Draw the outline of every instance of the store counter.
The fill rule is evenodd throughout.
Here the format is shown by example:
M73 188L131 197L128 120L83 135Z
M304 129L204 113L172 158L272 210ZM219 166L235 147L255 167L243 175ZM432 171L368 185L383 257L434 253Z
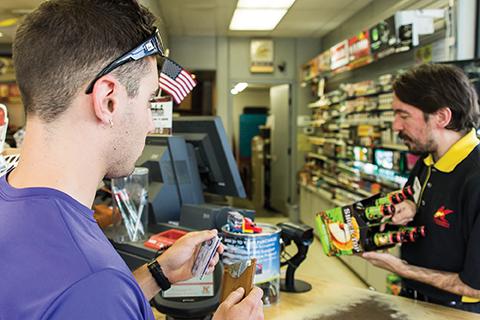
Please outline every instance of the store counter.
M332 320L337 319L345 320L356 319L383 320L387 319L406 320L455 319L459 320L468 319L480 319L480 315L437 305L416 301L409 299L385 294L365 289L340 285L334 283L307 277L299 277L312 284L312 290L306 293L296 294L282 292L279 304L264 308L265 319L312 320Z
M463 320L480 319L480 315L428 303L420 302L405 298L385 294L365 289L340 285L334 283L307 277L300 277L313 285L312 290L306 293L296 294L281 292L280 303L264 307L264 315L266 320L347 320L361 319L378 320L394 319L399 320L429 320L448 319ZM164 319L166 318L155 311L156 319Z

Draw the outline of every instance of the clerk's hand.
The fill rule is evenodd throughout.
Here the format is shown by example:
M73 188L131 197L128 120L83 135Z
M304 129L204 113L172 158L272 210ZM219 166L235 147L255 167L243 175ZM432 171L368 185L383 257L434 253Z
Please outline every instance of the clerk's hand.
M388 253L376 252L365 252L359 255L371 263L375 266L389 271L394 273L401 274L407 263L399 258Z
M380 232L384 232L386 224L401 225L405 225L412 221L416 213L416 206L414 202L410 200L405 200L395 205L395 214L386 216L381 220Z
M181 281L187 280L193 277L191 271L199 249L202 243L213 238L218 232L215 230L208 230L188 233L179 239L157 259L158 263L160 264L165 275L172 284ZM223 252L224 249L222 244L220 244L214 257L211 261L207 270L207 273L212 273L219 260L219 254Z
M415 216L416 212L416 205L413 201L409 200L405 200L395 205L395 212L392 217L390 222L391 224L400 225L405 225L410 222L412 221Z
M259 287L254 287L247 297L242 300L244 293L244 289L240 288L234 291L226 298L224 302L220 304L212 319L213 320L264 320L263 309L263 303L261 299L263 295L263 291Z

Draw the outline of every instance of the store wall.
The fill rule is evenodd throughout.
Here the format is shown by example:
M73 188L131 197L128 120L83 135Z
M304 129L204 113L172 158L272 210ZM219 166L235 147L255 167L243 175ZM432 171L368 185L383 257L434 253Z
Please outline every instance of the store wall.
M285 38L278 38L274 39L274 65L277 66L282 63L286 63L286 69L282 73L277 67L272 74L251 74L249 70L250 62L250 38L230 38L229 43L229 62L230 78L231 80L240 79L247 82L274 82L281 83L293 81L297 72L295 68L295 50L296 46L295 39Z
M217 70L216 41L216 37L173 37L170 42L170 57L178 63L190 70Z

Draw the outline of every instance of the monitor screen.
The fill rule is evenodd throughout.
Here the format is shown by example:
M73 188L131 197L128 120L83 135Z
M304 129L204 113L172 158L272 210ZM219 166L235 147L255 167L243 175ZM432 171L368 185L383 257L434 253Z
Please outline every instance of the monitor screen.
M394 167L394 151L390 150L378 149L376 149L374 155L375 164L380 167L386 169L392 170Z
M183 137L193 148L203 187L203 191L214 194L233 196L244 198L246 195L244 187L240 177L239 171L233 156L232 148L230 147L226 133L220 118L208 116L201 116L199 117L182 117L174 119L173 124L173 132L174 136Z

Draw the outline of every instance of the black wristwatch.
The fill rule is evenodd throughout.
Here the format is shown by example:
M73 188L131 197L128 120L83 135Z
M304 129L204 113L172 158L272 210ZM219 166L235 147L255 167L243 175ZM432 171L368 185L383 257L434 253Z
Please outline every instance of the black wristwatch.
M161 267L157 261L154 257L147 265L148 268L151 274L160 288L164 291L168 290L171 286L171 284L167 277L165 276Z

